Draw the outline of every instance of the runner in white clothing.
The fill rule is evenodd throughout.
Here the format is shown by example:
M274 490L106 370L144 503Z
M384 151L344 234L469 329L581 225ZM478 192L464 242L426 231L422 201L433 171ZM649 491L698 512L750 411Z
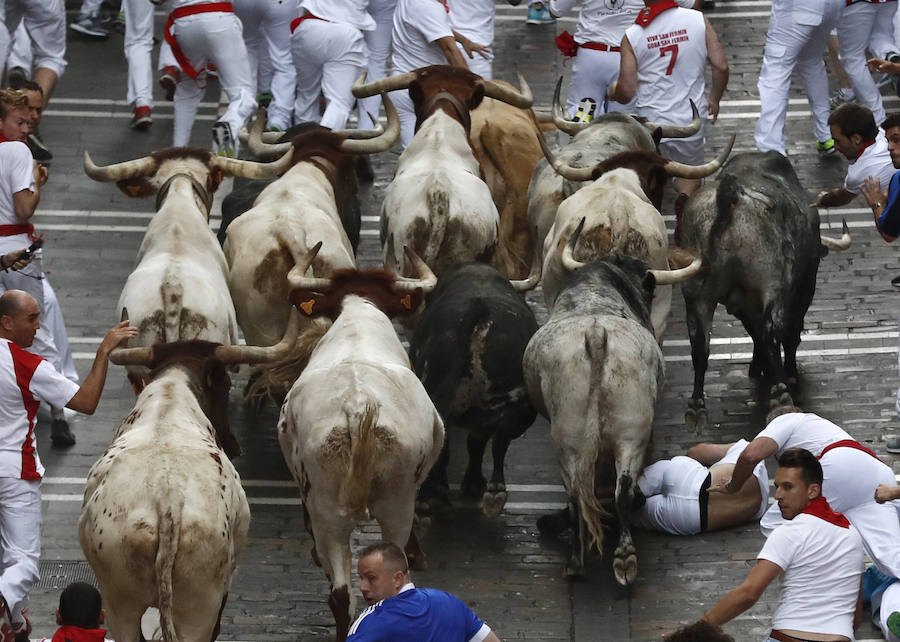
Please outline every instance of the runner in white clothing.
M691 100L701 114L702 123L699 131L691 137L679 139L664 139L659 146L661 154L671 159L694 165L704 163L705 123L708 114L715 123L719 109L719 103L727 85L729 70L724 51L714 29L702 13L677 6L675 0L645 0L646 7L640 13L635 24L627 29L621 44L621 61L619 77L609 90L609 98L626 104L636 95L637 113L656 122L672 124L686 124L692 121ZM700 185L700 180L675 178L674 183L679 195L675 212ZM704 74L708 60L712 69L712 86L707 97Z
M453 10L449 13L451 25L458 40L457 45L467 57L467 63L470 70L486 79L493 79L492 62L494 58L493 42L494 38L494 31L495 3L491 0L451 0ZM469 51L460 39L459 37L481 45L476 54ZM506 0L512 4L518 4L518 0Z
M883 131L877 127L873 114L867 107L854 103L844 103L835 109L828 118L829 127L837 149L849 162L847 173L843 187L819 192L815 204L820 207L837 207L847 204L860 193L867 177L877 177L883 185L888 185L895 171L888 148L888 144Z
M740 487L758 463L771 455L779 455L790 448L804 448L820 459L824 474L822 493L834 510L842 512L859 532L867 554L883 573L900 578L900 521L894 508L889 504L877 504L874 495L879 484L896 484L893 471L869 450L854 440L849 434L833 423L814 414L804 413L792 406L779 406L769 413L767 425L741 454L735 466L731 480L710 488L710 492L733 492ZM766 535L783 521L774 506L761 519L760 528Z
M127 321L119 323L108 332L101 343L91 370L81 387L67 379L42 358L26 350L32 344L39 325L40 310L34 298L20 290L10 290L0 296L0 538L4 568L0 573L0 635L6 640L10 628L24 632L29 627L22 613L29 590L38 578L41 514L40 481L44 471L36 446L35 427L37 410L40 400L92 415L98 404L106 378L108 355L120 342L136 335L138 329L129 327Z
M67 64L65 59L66 43L65 5L63 0L4 0L0 5L0 69L4 68L10 49L13 35L22 21L32 39L33 64L35 71L32 79L42 87L44 96L44 108L48 104L58 79L63 73Z
M375 22L375 29L364 32L368 55L367 80L371 82L383 78L387 75L386 63L391 50L394 11L398 0L370 0L368 10ZM358 129L375 129L376 123L370 116L377 116L381 102L380 96L375 95L358 100L359 112ZM359 158L368 163L368 158L364 156Z
M850 641L854 639L855 622L861 613L860 578L863 568L863 558L859 535L843 515L834 511L822 495L823 467L810 452L800 448L785 450L779 458L775 481L777 505L785 521L769 537L757 557L757 563L741 584L723 597L702 619L717 626L729 621L752 606L775 579L781 575L781 588L772 621L772 630L766 642L802 640Z

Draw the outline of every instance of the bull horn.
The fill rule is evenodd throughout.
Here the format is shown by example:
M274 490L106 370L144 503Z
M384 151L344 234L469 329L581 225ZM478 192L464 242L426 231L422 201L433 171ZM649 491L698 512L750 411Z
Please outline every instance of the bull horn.
M733 133L726 147L715 159L707 163L697 166L693 166L670 160L669 159L664 168L669 175L689 179L699 179L710 175L719 169L729 155L735 141L735 136Z
M518 73L519 85L520 89L517 91L496 83L491 80L482 80L481 82L486 96L506 103L522 109L527 109L531 107L533 103L533 96L529 86L521 73Z
M437 277L424 261L411 249L404 244L404 250L406 258L415 269L418 275L418 279L406 279L398 277L393 286L394 291L413 291L420 288L426 293L430 292L434 287L437 281Z
M386 151L392 147L399 140L401 127L396 109L386 93L381 93L382 98L387 118L387 126L381 135L365 140L357 140L347 139L342 142L340 148L343 152L358 154L371 154Z
M248 147L253 155L260 158L265 158L279 156L286 153L292 146L290 142L271 144L265 141L263 129L267 118L267 112L264 107L260 107L249 134L248 141ZM278 132L279 136L282 132Z
M326 291L330 286L331 282L330 278L309 277L305 276L306 272L309 268L322 246L322 242L320 241L308 251L305 257L290 270L287 276L288 283L291 289L306 289L316 291Z
M695 134L700 130L701 122L698 109L692 99L690 103L692 111L692 122L688 125L677 125L656 123L648 120L643 123L644 125L651 133L658 128L661 129L661 138L684 138L689 137Z
M687 267L673 270L660 270L652 269L648 270L654 277L657 285L670 285L682 282L695 275L702 267L702 257L695 257Z
M296 308L292 308L287 327L282 339L277 344L270 346L244 346L238 345L220 346L215 349L215 355L224 365L235 364L255 364L279 361L288 355L293 349L299 333L300 321L300 315Z
M561 87L563 79L561 75L556 84L553 98L552 111L552 121L558 129L568 134L573 136L590 126L591 122L576 122L566 119L560 100Z
M288 149L276 162L262 163L251 161L247 161L219 156L212 156L210 166L220 169L228 175L252 179L273 179L277 178L290 168L293 150L289 142Z
M836 239L822 235L820 235L821 244L830 250L841 251L847 250L851 244L851 238L848 226L845 219L842 219L842 235L840 239Z
M153 157L149 156L106 166L98 166L94 164L88 152L84 151L83 167L86 174L95 181L106 182L115 182L139 176L153 175L158 165Z
M354 97L358 98L362 98L392 91L407 89L417 76L416 72L407 72L366 83L366 78L367 74L363 73L353 86L352 91Z
M342 136L348 139L367 139L376 138L384 133L384 129L378 122L377 116L367 112L368 115L371 121L376 124L376 128L367 130L359 129L348 129L332 130L333 132Z
M568 240L563 250L561 258L563 266L568 273L581 268L586 264L579 261L574 258L574 250L585 223L587 217L582 217L577 227Z
M510 280L510 285L518 292L523 292L528 291L536 287L540 280L542 268L542 254L539 250L537 244L537 228L534 229L534 245L532 255L532 262L530 272L527 278L523 280Z
M149 366L154 360L153 347L135 347L133 348L117 348L111 351L109 355L109 361L117 365L128 366Z
M556 173L568 180L581 182L593 180L595 167L574 167L559 158L550 150L543 134L538 131L537 138L545 157Z

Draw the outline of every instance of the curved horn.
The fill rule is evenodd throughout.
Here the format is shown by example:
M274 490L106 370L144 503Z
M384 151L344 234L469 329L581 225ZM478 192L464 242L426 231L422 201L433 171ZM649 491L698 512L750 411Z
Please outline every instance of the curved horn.
M387 151L399 140L401 127L396 109L386 93L381 93L382 98L387 118L387 127L381 135L367 140L354 140L350 139L342 141L340 149L345 152L357 154L369 154Z
M300 315L296 308L292 308L287 327L284 336L277 344L270 346L242 346L238 345L220 346L215 349L215 356L224 364L253 364L279 361L288 355L294 347L299 332L300 322Z
M538 141L545 157L556 173L565 178L572 181L586 181L593 180L594 176L594 167L574 167L559 158L550 150L543 134L539 132L537 135Z
M695 275L702 268L702 258L696 256L688 266L680 269L672 270L660 270L652 269L648 270L654 277L657 285L669 285L681 282Z
M433 272L421 258L407 246L403 245L406 258L415 268L419 278L417 279L402 279L398 277L393 286L394 291L411 291L420 288L426 293L430 292L434 287L438 279Z
M821 243L830 250L843 251L849 248L851 244L851 237L849 233L849 229L845 219L842 219L842 235L840 239L837 239L821 235L820 236Z
M588 122L575 122L567 119L560 102L560 95L563 78L561 75L556 84L552 106L552 121L558 129L570 135L575 135L592 124Z
M376 124L376 128L364 130L362 129L350 129L332 130L333 132L342 136L348 139L360 139L358 140L376 138L384 133L385 129L378 122L377 116L367 112L371 121Z
M383 78L369 83L365 83L367 74L363 73L353 86L352 91L354 97L358 98L362 98L379 94L391 91L407 89L412 81L416 79L416 72L407 72L402 74Z
M260 107L249 134L248 141L248 147L253 155L261 158L278 156L287 152L292 146L290 142L276 144L272 144L265 142L263 129L267 118L267 113L266 108Z
M109 355L109 361L117 365L148 366L153 362L153 351L152 347L137 347L133 348L117 348L111 351Z
M685 138L694 135L699 131L701 124L701 120L696 106L692 100L690 101L692 112L692 122L688 125L677 125L656 123L648 120L643 123L646 128L652 133L655 129L660 128L662 138Z
M561 259L564 269L568 272L576 270L584 266L585 263L578 261L574 258L574 250L585 223L586 217L582 217L577 227L568 240L563 250Z
M519 108L526 109L530 108L533 103L533 96L529 86L521 73L518 73L519 84L520 90L516 91L489 80L481 80L485 92L485 96L501 101Z
M517 292L524 292L535 288L540 281L542 268L542 253L539 248L537 240L537 228L534 229L534 245L532 255L532 262L530 272L527 278L523 280L510 280L510 284Z
M300 288L316 291L326 291L330 286L331 282L330 278L309 277L305 276L306 272L318 253L322 246L321 241L310 249L306 256L289 271L287 278L290 289L296 289Z
M729 155L735 141L735 136L733 133L724 150L713 160L707 163L697 166L693 166L670 160L669 159L664 168L667 173L673 176L690 179L699 179L710 175L719 169Z
M152 175L157 167L156 161L150 156L106 166L98 166L94 164L88 152L84 151L83 167L86 174L94 180L102 182L113 182L144 175Z
M282 175L291 165L293 150L289 142L288 145L289 149L278 160L268 163L262 163L217 156L211 158L210 165L221 170L228 175L252 179L273 179Z

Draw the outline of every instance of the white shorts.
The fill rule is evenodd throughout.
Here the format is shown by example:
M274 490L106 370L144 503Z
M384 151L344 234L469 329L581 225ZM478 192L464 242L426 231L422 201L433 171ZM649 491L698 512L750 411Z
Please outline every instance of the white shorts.
M646 504L630 516L633 524L640 527L680 535L689 535L701 533L700 491L709 474L709 470L694 459L683 456L678 456L668 460L661 460L646 468L638 481L638 486L646 497Z

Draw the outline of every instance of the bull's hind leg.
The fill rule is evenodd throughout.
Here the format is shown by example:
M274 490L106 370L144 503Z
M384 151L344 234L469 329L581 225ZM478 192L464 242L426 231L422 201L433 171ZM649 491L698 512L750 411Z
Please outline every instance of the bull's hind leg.
M443 446L439 457L418 492L416 510L426 516L430 511L432 504L440 503L449 506L449 485L447 471L449 460L450 434L452 430L447 425Z
M353 612L353 604L349 591L351 567L350 537L355 524L352 520L339 518L332 504L324 502L327 506L321 507L311 505L307 506L314 536L317 555L331 587L328 600L336 625L336 642L343 642L347 637Z
M398 492L386 497L382 497L370 502L370 513L378 522L382 531L382 538L393 543L406 551L410 567L421 570L427 567L426 557L419 545L418 538L413 531L414 505L414 497L415 489L410 492Z
M691 354L694 373L694 379L692 397L688 403L688 409L685 413L685 423L697 433L705 429L708 419L704 396L704 384L708 363L710 348L710 331L716 303L712 301L691 297L685 291L684 296L686 308L686 319L691 347Z
M122 591L110 592L101 591L101 596L106 616L105 624L111 635L118 642L143 642L144 638L141 629L141 619L144 612L150 605L145 604Z
M618 544L614 553L613 568L615 577L619 584L627 586L633 583L637 575L637 556L630 529L629 515L634 506L636 481L643 467L643 462L646 444L626 444L620 446L620 453L616 460L617 478L615 504L620 532ZM648 425L647 434L651 431Z
M461 486L461 492L464 497L473 498L479 497L484 493L487 483L482 471L483 458L489 436L473 432L469 432L467 439L468 463Z
M521 436L532 424L536 416L536 412L528 402L503 413L502 420L492 439L492 445L493 471L489 482L482 498L481 508L485 515L493 517L499 515L507 500L504 471L506 453L512 440Z

